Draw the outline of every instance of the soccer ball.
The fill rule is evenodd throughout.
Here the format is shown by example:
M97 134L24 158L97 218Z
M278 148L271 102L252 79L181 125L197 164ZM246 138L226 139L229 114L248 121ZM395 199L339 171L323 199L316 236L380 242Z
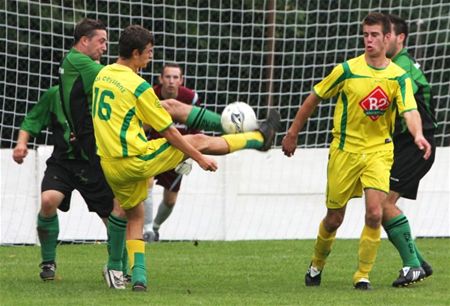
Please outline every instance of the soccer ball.
M255 130L259 127L254 110L245 102L233 102L225 107L222 113L221 118L221 124L223 129L226 134L230 134L246 132Z

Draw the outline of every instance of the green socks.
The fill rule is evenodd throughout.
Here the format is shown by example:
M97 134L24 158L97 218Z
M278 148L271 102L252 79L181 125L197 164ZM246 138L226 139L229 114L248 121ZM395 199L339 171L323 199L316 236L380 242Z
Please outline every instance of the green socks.
M123 274L124 276L129 274L128 265L128 254L125 243L124 241L124 247L122 257L122 268Z
M143 283L146 287L147 283L147 277L145 259L145 244L143 240L127 240L126 243L129 256L130 265L132 273L132 282L133 286L137 282Z
M421 265L417 256L415 244L411 234L411 231L408 220L403 214L401 214L384 223L383 226L386 232L391 243L395 246L399 253L401 257L403 262L403 266L406 266L415 268Z
M421 265L423 265L421 264L425 261L423 257L419 251L415 242L412 243L414 243L414 247L415 249L416 255Z
M127 267L123 267L122 260L124 255L125 249L125 240L127 221L126 219L122 219L111 214L109 215L107 228L108 238L108 245L109 255L107 267L111 270L122 271L126 271Z
M223 133L221 122L221 117L219 114L197 106L193 106L193 107L187 118L186 123L187 126L193 129L212 131Z
M37 224L37 230L39 239L41 246L41 252L42 262L54 262L56 257L56 252L57 240L59 233L59 223L57 214L49 218L43 217L38 213Z

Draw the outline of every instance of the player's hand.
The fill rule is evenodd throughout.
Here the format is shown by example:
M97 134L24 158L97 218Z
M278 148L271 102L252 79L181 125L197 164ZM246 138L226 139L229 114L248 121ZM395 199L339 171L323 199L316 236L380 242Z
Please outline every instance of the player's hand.
M202 159L198 160L197 161L197 162L201 168L207 171L216 171L218 168L217 162L214 159L204 155L202 155Z
M282 141L282 150L287 157L289 157L293 156L297 147L297 135L293 135L289 133L289 130L288 132L284 137Z
M73 143L77 141L77 139L74 133L72 132L70 132L69 141L71 143Z
M14 149L13 152L13 158L16 163L21 164L22 164L24 159L27 155L28 154L28 150L27 145L22 143L18 143Z
M415 138L415 142L418 148L424 152L423 158L426 160L430 157L431 153L431 146L427 140L422 136L424 135L421 135Z
M193 160L189 158L182 162L175 168L175 172L178 174L185 175L189 175L192 169L192 166Z

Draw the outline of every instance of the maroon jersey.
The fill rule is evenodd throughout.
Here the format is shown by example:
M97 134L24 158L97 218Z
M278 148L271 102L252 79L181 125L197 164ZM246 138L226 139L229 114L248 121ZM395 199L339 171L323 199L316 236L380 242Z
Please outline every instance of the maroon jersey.
M177 97L175 99L181 102L186 104L200 106L200 100L196 92L184 86L180 86ZM184 124L178 122L174 122L176 128L179 130L182 135L189 134L196 134L200 132L200 130L190 129ZM161 94L162 85L158 84L153 86L153 90L160 100L164 100ZM155 131L151 130L148 136L149 139L156 139L163 137Z

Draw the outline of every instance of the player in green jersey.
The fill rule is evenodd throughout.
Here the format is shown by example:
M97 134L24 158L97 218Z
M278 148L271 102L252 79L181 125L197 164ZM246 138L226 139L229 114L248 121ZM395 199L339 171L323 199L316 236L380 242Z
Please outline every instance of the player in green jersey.
M105 179L102 170L98 167L94 167L82 155L82 151L77 142L74 142L65 116L62 111L58 86L54 86L45 92L37 103L27 115L21 125L17 142L13 152L13 159L21 165L28 152L27 145L30 137L35 137L48 126L52 132L52 139L54 147L51 157L46 161L47 165L41 185L41 207L37 219L37 228L41 249L41 255L42 259L40 277L45 281L54 280L56 271L56 249L59 230L59 224L57 210L69 211L72 191L76 190L80 192L90 211L96 212L105 224L112 209L113 194Z
M59 86L62 108L67 120L71 133L74 135L77 146L81 148L82 157L90 162L93 168L101 171L99 159L96 153L96 147L91 114L90 116L92 89L92 85L97 74L104 66L98 63L103 54L107 49L107 34L106 27L102 21L86 18L78 22L74 30L74 45L63 59L59 69ZM116 241L125 239L126 223L122 220L124 216L121 211L118 202L115 200L110 203L112 211L108 218L107 228L108 240L108 251L121 246ZM119 282L114 284L119 288L124 289L125 287L124 282ZM125 263L127 255L126 250L122 248L122 254L123 260ZM109 257L108 264L112 261Z
M387 56L395 63L405 70L412 78L413 91L422 122L423 134L431 145L432 151L431 157L425 161L422 157L422 153L415 145L413 137L409 133L402 117L397 115L393 139L394 143L394 162L391 170L389 194L383 204L383 226L391 242L397 249L403 261L403 267L398 278L392 283L394 287L406 286L431 275L433 271L431 267L423 258L417 247L412 235L408 219L396 205L397 201L402 197L415 200L421 178L428 172L434 162L435 150L434 132L437 125L434 112L435 106L431 91L431 87L416 61L410 56L405 46L408 34L408 26L404 19L394 15L388 15L391 22L391 34L388 40Z
M360 239L358 268L353 277L353 284L356 289L364 290L371 289L369 274L373 266L380 241L380 229L382 214L382 204L389 190L389 174L393 158L392 132L394 127L395 109L405 118L407 125L425 159L429 158L431 149L422 132L420 116L416 109L410 78L402 69L385 57L387 38L390 34L390 26L389 19L381 13L372 13L364 18L362 25L365 50L364 54L336 66L329 75L314 87L314 91L306 99L299 109L293 122L282 142L282 148L286 156L292 156L296 150L298 134L321 100L338 96L334 115L333 140L330 147L330 153L328 165L326 199L327 212L319 227L319 231L315 244L313 258L305 277L305 285L310 286L320 286L322 272L336 235L337 230L343 221L347 203L352 197L360 197L365 193L365 224Z

